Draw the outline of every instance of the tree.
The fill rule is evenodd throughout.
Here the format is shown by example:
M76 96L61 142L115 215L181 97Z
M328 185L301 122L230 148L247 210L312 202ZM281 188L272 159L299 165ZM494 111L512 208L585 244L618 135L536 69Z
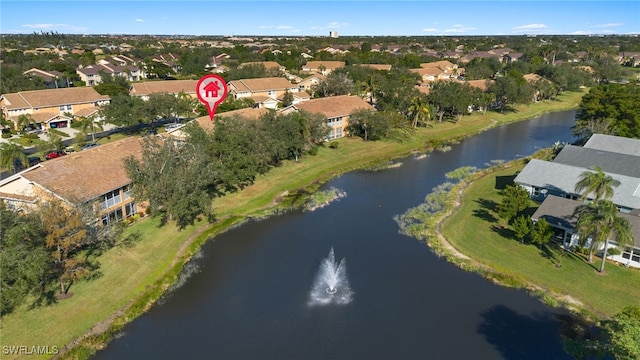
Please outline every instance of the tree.
M516 235L520 240L521 244L524 244L524 241L531 233L533 229L533 224L530 217L525 216L520 214L513 222L512 226Z
M149 123L156 119L147 113L148 109L145 104L144 100L138 97L133 97L122 95L117 95L111 99L110 103L101 107L100 111L100 115L104 120L105 122L113 124L117 126L130 127L141 124Z
M50 265L49 256L45 248L45 234L42 224L34 214L20 214L7 208L4 203L0 201L0 274L0 284L2 291L0 298L0 316L11 312L21 304L25 302L28 296L32 294L37 295L44 289Z
M30 114L20 114L16 121L16 129L19 131L24 131L24 129L31 126L31 125L36 123L34 119L32 118Z
M549 243L553 235L553 229L545 219L541 218L536 222L532 228L530 236L531 236L531 242L539 245L541 249L545 244Z
M125 159L125 167L128 175L132 182L132 189L136 199L147 199L149 203L149 209L152 216L160 216L163 223L173 219L181 230L194 222L198 216L205 215L209 220L213 220L212 198L218 177L204 149L196 148L192 142L179 143L169 140L164 140L154 137L146 137L144 141L141 161L131 157Z
M618 212L617 208L614 203L609 200L597 200L595 202L577 207L573 215L576 219L576 231L579 236L581 246L589 246L589 262L593 262L593 252L599 246L604 244L602 263L599 271L603 273L610 236L615 233L618 245L623 247L632 239L631 226L628 220L617 216Z
M620 311L604 324L604 328L610 339L609 349L616 359L621 360L629 360L640 359L640 306L627 306Z
M64 150L65 146L61 136L54 132L49 132L47 136L49 140L43 141L36 145L37 150L43 153L47 153L51 151L58 150Z
M636 104L640 103L640 89L637 85L605 84L601 84L590 89L589 93L583 96L576 115L576 122L572 131L573 135L582 138L588 138L591 134L596 133L608 134L634 138L640 138L640 110Z
M0 164L2 168L9 169L16 172L20 165L26 168L29 163L28 158L24 151L23 147L15 143L11 142L8 142L0 144Z
M116 76L100 71L99 73L101 81L100 83L94 86L94 88L99 94L103 95L107 95L111 97L118 95L129 95L130 88L130 84L125 76Z
M520 186L508 185L501 191L502 199L501 203L497 207L497 211L500 218L504 220L507 225L519 212L524 210L528 207L530 199L527 190Z
M46 247L49 251L53 264L52 270L60 285L60 294L63 295L67 293L69 287L73 282L83 278L90 274L90 264L80 251L89 243L87 236L87 231L81 212L67 204L63 204L61 200L53 200L42 206L40 213L43 228L46 233L45 239Z
M353 79L349 78L348 74L335 71L327 76L325 80L322 81L315 86L313 90L314 96L319 97L323 97L352 94L355 88Z
M79 117L78 120L81 125L82 132L85 136L91 133L92 142L95 142L95 131L104 131L104 126L99 122L95 121L94 117Z
M423 124L426 126L431 117L431 114L428 102L422 96L418 96L413 98L411 104L408 109L409 115L412 120L412 125L415 129L419 124Z
M294 98L293 94L287 89L284 94L282 100L282 105L283 107L287 107L293 104Z
M352 135L361 137L365 141L373 141L382 139L390 136L394 128L401 128L401 123L395 120L400 115L389 112L380 112L361 109L354 111L350 118L349 124L347 128L348 132ZM404 121L406 124L406 119Z
M585 171L580 174L579 179L575 186L575 190L578 194L584 190L581 196L581 199L587 199L589 194L594 194L594 200L608 199L612 197L614 193L614 187L620 186L620 181L617 180L608 175L598 166L594 166L592 171Z

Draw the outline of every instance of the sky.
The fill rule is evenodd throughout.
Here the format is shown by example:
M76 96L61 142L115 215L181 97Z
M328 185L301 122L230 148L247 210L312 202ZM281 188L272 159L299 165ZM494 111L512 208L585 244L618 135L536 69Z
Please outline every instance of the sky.
M510 35L573 35L608 34L640 34L640 1L580 1L576 0L544 1L458 1L423 1L344 0L340 1L318 0L259 1L202 0L196 1L149 0L109 1L101 0L41 1L1 0L0 5L0 34L29 34L43 31L70 34L104 34L250 36L328 36L331 30L342 36Z

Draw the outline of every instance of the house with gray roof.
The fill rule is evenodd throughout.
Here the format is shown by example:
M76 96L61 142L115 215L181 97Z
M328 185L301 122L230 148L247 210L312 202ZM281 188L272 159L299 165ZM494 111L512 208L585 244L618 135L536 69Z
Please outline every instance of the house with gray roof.
M585 193L575 191L575 185L580 179L581 174L597 166L603 170L605 174L620 182L620 186L614 187L614 194L610 199L620 211L619 216L628 219L632 225L634 242L624 249L620 248L621 254L609 257L613 260L621 262L629 266L640 267L640 140L600 134L594 134L583 147L567 145L563 148L553 161L547 161L532 159L513 181L528 191L533 199L542 203L532 218L535 222L543 217L552 226L561 232L563 244L568 247L578 245L578 239L574 231L576 219L572 215L577 207L593 199L587 198L586 202L576 201ZM611 244L618 246L613 237ZM600 252L604 253L605 249L601 247Z
M579 239L577 234L573 233L578 219L574 215L576 209L585 203L578 201L564 198L552 195L549 195L531 217L534 222L543 219L549 223L553 228L557 229L562 243L566 248L570 248L578 244ZM620 213L619 216L628 220L631 226L633 237L633 243L627 244L623 250L614 237L610 240L608 248L616 247L620 250L620 254L610 255L607 256L608 259L636 268L640 268L640 217L636 215L630 214ZM600 257L604 252L604 245L599 250Z

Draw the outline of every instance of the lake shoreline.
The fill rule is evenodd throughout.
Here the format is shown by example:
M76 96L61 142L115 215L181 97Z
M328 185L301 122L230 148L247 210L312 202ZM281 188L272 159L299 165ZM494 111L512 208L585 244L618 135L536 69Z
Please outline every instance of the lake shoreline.
M158 301L165 292L177 279L181 270L201 247L205 243L217 235L252 219L276 215L284 211L290 206L299 206L282 200L289 198L292 194L280 192L267 203L243 213L224 212L217 223L201 225L187 237L164 273L160 275L154 284L141 293L134 294L126 306L113 313L107 318L94 326L86 333L65 346L65 351L56 358L64 358L76 356L83 357L90 357L97 350L104 348L112 338L118 334L125 325L146 312ZM298 190L313 191L323 184L344 173L359 169L366 168L371 165L416 154L425 154L435 149L428 142L406 149L398 149L394 151L362 163L358 167L348 164L337 171L333 170L323 173ZM493 119L480 128L447 137L438 143L445 144L459 141L498 126L513 122L528 120L548 112L561 111L575 109L576 104L570 104L565 107L541 112L529 112L510 120L500 121Z

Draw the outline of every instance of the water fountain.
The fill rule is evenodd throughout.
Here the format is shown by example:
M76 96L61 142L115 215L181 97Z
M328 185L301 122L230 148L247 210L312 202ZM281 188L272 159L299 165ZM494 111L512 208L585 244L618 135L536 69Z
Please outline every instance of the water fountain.
M309 305L348 304L352 299L353 292L349 285L346 272L346 262L344 258L336 264L333 247L331 249L328 256L323 260L319 269L309 296Z

